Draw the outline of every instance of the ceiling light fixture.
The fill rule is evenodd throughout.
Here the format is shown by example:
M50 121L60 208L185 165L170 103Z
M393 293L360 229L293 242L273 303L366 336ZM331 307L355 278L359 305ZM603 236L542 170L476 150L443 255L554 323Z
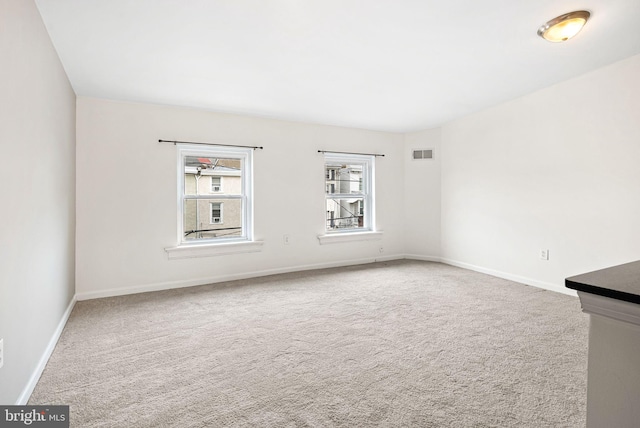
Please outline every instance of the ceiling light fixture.
M566 41L576 35L582 28L590 17L590 12L586 11L576 11L561 15L547 22L538 29L537 34L547 40L554 43Z

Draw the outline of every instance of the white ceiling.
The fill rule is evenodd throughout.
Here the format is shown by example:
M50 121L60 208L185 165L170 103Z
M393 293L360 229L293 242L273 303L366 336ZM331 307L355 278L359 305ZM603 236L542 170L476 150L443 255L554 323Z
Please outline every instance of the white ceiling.
M183 106L291 120L399 132L426 129L584 73L640 52L640 0L228 0L35 0L76 93L85 96ZM536 36L536 30L544 22L563 13L582 8L593 12L589 23L577 37L563 44L552 44Z

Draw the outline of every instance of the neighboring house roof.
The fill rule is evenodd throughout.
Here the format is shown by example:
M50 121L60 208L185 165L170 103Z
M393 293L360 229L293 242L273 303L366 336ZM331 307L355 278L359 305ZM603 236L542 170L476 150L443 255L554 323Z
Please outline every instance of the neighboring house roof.
M185 173L190 174L197 174L200 170L200 174L204 176L241 176L241 170L237 168L226 167L222 166L216 166L212 168L202 168L199 170L197 166L185 166Z

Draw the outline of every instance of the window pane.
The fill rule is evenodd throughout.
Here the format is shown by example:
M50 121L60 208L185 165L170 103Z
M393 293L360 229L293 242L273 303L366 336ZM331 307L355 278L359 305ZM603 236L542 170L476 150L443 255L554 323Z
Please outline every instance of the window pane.
M242 161L238 159L190 156L186 156L184 168L185 180L185 188L184 190L186 195L206 195L214 193L222 193L232 195L240 195L242 191ZM220 185L224 181L224 186Z
M236 237L242 236L242 199L184 199L184 216L183 220L184 240L190 240Z
M341 199L335 198L331 198L326 200L326 229L329 230L363 228L365 211L363 198Z
M341 194L362 193L363 165L361 164L341 164L333 162L327 162L325 165L326 194L336 193Z

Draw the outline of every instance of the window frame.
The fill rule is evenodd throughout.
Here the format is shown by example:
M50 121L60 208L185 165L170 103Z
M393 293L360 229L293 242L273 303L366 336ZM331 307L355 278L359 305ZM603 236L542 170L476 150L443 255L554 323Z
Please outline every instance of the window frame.
M177 164L178 180L177 203L178 213L177 239L178 247L186 247L207 245L212 246L237 242L254 242L253 229L253 149L249 148L226 147L220 146L205 146L185 145L178 147L178 160ZM241 200L241 222L242 232L240 236L195 239L187 240L184 235L185 231L184 222L185 201L194 199L237 200ZM185 160L187 156L237 159L241 160L241 188L240 195L233 195L214 193L199 195L185 195Z
M343 154L333 153L324 153L324 160L323 167L325 171L323 175L324 179L324 188L325 192L324 207L325 216L324 221L324 231L325 235L357 234L362 233L370 233L376 231L375 220L375 156L371 155ZM328 212L326 208L328 199L362 199L364 204L363 227L352 227L329 229L326 213ZM343 194L337 193L328 193L327 181L332 181L336 179L337 174L334 173L333 178L327 172L328 163L355 164L362 165L362 185L360 190L356 193Z

